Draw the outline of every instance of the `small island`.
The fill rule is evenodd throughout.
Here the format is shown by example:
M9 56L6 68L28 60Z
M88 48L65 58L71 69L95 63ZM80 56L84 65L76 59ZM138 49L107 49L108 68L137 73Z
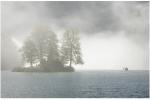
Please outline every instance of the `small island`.
M50 68L52 69L47 70L40 68L36 68L38 67L35 68L29 67L25 68L27 67L17 67L12 70L14 72L74 72L75 71L73 67L64 67L60 68L55 66L55 68Z
M36 27L27 38L24 43L22 48L19 50L22 54L23 60L24 63L23 67L17 67L12 70L14 72L74 72L75 70L72 66L72 64L83 64L82 55L81 53L80 42L79 34L77 30L70 29L65 31L65 32L61 41L61 42L58 41L57 36L53 31L49 30L48 26L43 26L39 25L41 26ZM28 64L28 66L24 66L24 65Z

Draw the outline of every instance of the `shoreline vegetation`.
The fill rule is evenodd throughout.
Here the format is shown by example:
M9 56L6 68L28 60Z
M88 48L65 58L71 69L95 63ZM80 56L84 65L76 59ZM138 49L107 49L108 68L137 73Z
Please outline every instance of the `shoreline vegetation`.
M28 68L22 67L17 67L13 69L12 72L73 72L76 70L72 67L65 67L58 69L45 70L41 68L36 68L26 67Z
M76 70L72 67L73 63L74 65L79 64L83 64L82 56L81 52L80 41L79 33L77 30L71 29L65 31L61 40L59 40L57 39L57 35L51 30L47 26L40 25L36 27L33 30L24 42L22 48L19 50L22 54L23 61L23 65L24 67L17 67L12 70L12 72L73 72ZM28 66L24 66L25 65L27 65L28 63Z

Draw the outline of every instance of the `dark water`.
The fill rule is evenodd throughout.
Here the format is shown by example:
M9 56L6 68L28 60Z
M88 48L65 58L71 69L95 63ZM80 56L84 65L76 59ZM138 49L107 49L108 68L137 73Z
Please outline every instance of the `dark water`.
M1 89L1 93L2 97L20 97L24 98L28 97L32 98L148 98L149 96L149 72L147 71L130 71L126 72L120 71L89 71L87 72L83 72L55 73L37 73L7 72L2 72L2 77L1 82L2 80Z

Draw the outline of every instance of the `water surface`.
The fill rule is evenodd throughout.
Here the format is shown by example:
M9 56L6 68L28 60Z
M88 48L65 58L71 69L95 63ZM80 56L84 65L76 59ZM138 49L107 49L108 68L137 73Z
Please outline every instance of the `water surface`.
M130 71L126 72L120 71L87 71L71 72L65 73L67 72L53 73L34 73L16 72L2 71L2 77L1 82L2 80L1 89L2 97L11 97L32 98L145 98L149 97L149 72L147 71Z

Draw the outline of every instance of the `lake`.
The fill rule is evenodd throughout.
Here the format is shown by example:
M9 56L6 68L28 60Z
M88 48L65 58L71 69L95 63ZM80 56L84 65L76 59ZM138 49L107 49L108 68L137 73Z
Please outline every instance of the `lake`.
M47 73L36 73L16 72L2 71L1 74L1 96L4 98L19 98L17 97L26 98L148 98L149 96L149 71L126 71L128 72L120 71L87 71L67 72Z

